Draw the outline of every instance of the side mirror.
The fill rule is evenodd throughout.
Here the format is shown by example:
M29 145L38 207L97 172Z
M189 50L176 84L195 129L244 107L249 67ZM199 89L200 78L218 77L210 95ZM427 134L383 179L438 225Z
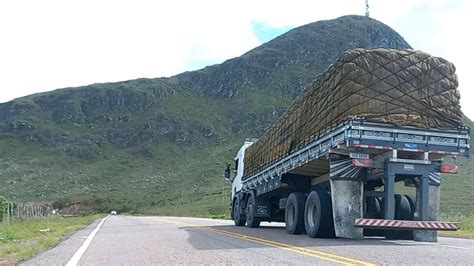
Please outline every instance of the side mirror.
M227 163L227 166L224 172L224 179L229 181L233 181L236 175L237 170L233 170L229 167L231 167L231 164L229 163Z
M231 164L227 163L227 166L224 172L224 179L230 181L231 181L230 178L231 171L230 169L230 165Z

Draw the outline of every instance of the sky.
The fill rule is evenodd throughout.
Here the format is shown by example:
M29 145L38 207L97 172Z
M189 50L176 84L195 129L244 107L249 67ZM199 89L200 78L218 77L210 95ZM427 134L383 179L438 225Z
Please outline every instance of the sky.
M291 0L238 0L163 1L141 0L126 1L92 0L71 1L59 0L6 0L0 2L0 102L5 102L18 97L59 88L79 86L103 82L111 82L141 78L153 78L170 76L186 71L196 70L238 56L291 29L312 22L352 14L365 15L365 0ZM399 32L412 47L449 60L456 65L461 95L461 108L469 118L474 118L474 104L469 102L474 99L474 75L470 73L474 53L470 51L472 30L469 26L474 24L474 0L369 0L369 11L371 17L383 22Z

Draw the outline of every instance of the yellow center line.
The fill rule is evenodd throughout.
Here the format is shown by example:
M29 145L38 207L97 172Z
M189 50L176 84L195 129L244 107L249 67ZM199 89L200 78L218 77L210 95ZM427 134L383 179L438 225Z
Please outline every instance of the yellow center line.
M167 219L159 217L159 220L173 224L182 225L188 227L192 227L197 229L201 229L210 231L245 240L274 247L293 252L337 263L345 265L368 265L372 266L377 264L357 259L347 257L317 250L301 247L283 243L261 238L254 237L224 230L212 228L207 226L202 226L185 222Z

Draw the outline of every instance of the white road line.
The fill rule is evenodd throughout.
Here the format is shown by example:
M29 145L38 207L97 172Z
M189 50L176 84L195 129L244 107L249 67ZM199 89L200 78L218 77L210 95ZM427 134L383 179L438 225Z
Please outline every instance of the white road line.
M453 248L458 249L471 250L472 248L463 247L450 245L448 244L444 244L425 242L420 242L408 241L406 242L400 241L386 240L382 240L383 242L392 243L403 245L429 245L443 247Z
M87 249L91 242L102 225L109 216L109 215L105 217L104 217L94 230L93 230L81 246L75 253L67 263L66 266L76 266L79 261L84 253Z

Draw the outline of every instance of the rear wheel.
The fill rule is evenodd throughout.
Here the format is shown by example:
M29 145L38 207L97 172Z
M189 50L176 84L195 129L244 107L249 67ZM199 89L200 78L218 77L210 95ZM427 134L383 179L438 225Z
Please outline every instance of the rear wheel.
M334 229L332 213L332 208L330 196L327 192L317 190L313 191L308 195L305 206L304 219L305 230L307 235L312 238L317 237L334 237Z
M259 227L260 223L260 219L256 217L255 218L256 208L256 201L255 194L251 193L251 196L247 199L246 210L246 226L250 228L255 228Z
M245 225L246 219L245 220L245 216L242 212L240 207L239 200L237 197L235 200L234 198L232 209L232 217L236 226L241 226Z
M289 195L287 202L285 212L285 219L286 229L289 234L300 234L304 232L304 211L305 207L306 195L302 193L296 192Z
M411 202L410 204L411 199L404 195L395 194L395 220L413 220L413 216L414 210L412 210ZM413 230L385 230L385 237L389 239L404 239L409 240L413 239Z
M383 219L381 211L381 205L382 203L380 198L378 197L366 197L366 211L364 215L365 218L382 219ZM364 236L384 236L383 232L379 229L376 229L364 228L363 231Z
M411 195L404 195L408 201L411 209L411 216L410 214L411 220L414 220L414 214L416 210L416 200L415 196Z
M381 208L379 199L376 197L366 197L365 200L365 205L366 207L364 217L369 218L382 218L380 217L381 213Z

